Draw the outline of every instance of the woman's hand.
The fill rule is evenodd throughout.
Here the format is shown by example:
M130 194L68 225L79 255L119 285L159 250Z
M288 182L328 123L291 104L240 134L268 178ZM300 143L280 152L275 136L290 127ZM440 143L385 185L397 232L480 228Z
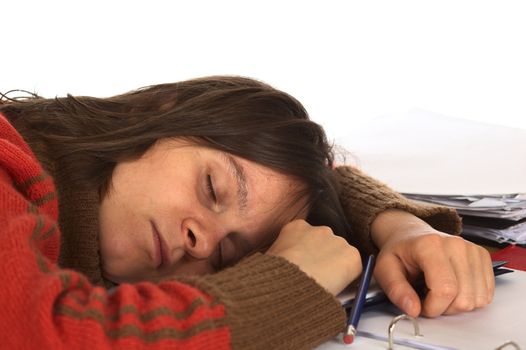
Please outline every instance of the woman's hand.
M376 279L391 301L407 314L414 316L421 314L428 317L434 317L444 314L453 314L468 311L485 306L492 301L494 290L494 278L490 256L487 250L459 237L446 234L435 230L423 221L408 213L396 210L387 210L387 216L377 218L379 222L375 222L373 239L380 249L374 274ZM423 274L428 291L422 303L410 283ZM383 229L391 226L390 230Z
M360 255L357 249L347 243L345 239L335 235L329 227L321 226L312 226L303 220L295 220L284 226L276 240L266 253L271 255L280 256L295 264L303 271L334 295L338 294L360 274L362 269Z

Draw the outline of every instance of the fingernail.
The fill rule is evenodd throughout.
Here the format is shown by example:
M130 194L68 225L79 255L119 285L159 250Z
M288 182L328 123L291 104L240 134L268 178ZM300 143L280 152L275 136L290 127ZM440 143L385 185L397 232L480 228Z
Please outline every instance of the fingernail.
M411 310L413 306L413 302L411 298L407 297L403 300L402 307L403 305L403 310L407 313L409 313Z

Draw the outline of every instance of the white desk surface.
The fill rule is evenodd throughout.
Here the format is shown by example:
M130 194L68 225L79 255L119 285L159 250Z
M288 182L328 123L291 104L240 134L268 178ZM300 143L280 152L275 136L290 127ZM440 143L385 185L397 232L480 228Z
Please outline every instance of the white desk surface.
M443 116L420 110L415 110L405 114L388 116L374 119L364 125L349 128L348 135L337 140L337 144L347 149L350 153L348 161L362 169L366 173L386 183L398 192L409 193L453 195L478 195L516 193L526 193L526 182L523 177L526 172L526 130L510 128Z
M461 350L489 350L494 349L509 340L513 340L524 350L526 349L526 272L515 270L514 272L496 277L496 288L493 302L485 308L462 314L449 316L441 316L435 319L419 318L418 320L423 337L416 338L412 336L412 324L408 321L403 320L398 323L395 329L395 338L403 338L417 340L424 343L445 346ZM398 314L394 307L387 307L376 310L365 312L362 316L358 329L364 331L386 336L388 326L392 318ZM387 349L387 342L361 337L357 337L352 345L343 345L340 336L316 348L318 350ZM395 344L394 349L406 350L411 348ZM507 349L514 349L510 345Z

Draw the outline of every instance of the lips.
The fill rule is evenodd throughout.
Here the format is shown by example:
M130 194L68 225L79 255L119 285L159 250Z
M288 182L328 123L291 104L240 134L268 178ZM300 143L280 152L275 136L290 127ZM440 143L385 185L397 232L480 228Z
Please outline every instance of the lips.
M153 221L151 222L154 247L154 252L153 257L155 265L157 269L161 269L169 264L169 257L167 249L167 245L163 237L157 228Z

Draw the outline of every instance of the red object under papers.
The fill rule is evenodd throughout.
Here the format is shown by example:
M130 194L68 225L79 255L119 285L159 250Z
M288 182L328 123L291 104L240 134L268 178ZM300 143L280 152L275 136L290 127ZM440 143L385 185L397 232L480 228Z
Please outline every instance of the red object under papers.
M505 248L491 254L492 261L505 261L509 262L504 266L507 268L517 269L519 270L526 271L526 249L519 247L515 245L510 245Z

